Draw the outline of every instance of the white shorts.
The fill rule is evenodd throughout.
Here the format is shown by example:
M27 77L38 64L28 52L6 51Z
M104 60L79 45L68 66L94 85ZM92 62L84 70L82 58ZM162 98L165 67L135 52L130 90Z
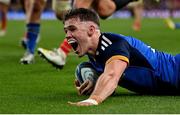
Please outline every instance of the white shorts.
M8 5L10 4L10 0L0 0L0 4L1 3Z
M71 0L52 0L52 9L56 12L60 12L71 9Z

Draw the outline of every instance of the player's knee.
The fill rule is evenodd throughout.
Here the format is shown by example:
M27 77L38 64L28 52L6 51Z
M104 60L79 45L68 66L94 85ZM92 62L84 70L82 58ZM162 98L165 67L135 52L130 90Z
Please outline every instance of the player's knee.
M60 20L62 20L64 13L68 11L67 10L71 9L71 1L67 0L53 0L52 7L53 11L56 13L56 17Z
M80 2L76 1L75 3L74 1L73 7L76 8L89 8L91 6L88 4L84 4L84 2Z
M99 15L102 19L106 19L107 18L113 14L115 10L115 6L110 4L109 5L107 4L105 5L101 3L99 3L97 10L97 11Z
M76 8L80 8L82 5L77 2L74 2L73 7Z
M97 11L101 19L105 19L112 15L113 14L103 11L103 9L98 9L98 11Z

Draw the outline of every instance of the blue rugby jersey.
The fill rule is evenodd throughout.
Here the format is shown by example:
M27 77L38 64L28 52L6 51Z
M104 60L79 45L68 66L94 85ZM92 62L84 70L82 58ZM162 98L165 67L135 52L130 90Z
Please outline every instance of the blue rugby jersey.
M135 38L118 34L108 33L102 33L99 42L95 57L94 58L90 56L89 55L89 59L92 64L96 69L99 73L104 71L105 64L106 64L115 59L119 59L124 61L128 63L128 66L125 71L119 83L121 86L133 91L143 93L153 93L166 92L170 90L172 91L178 89L179 80L177 75L176 74L176 70L177 70L174 56L171 55L166 53L160 52L152 48L141 41Z

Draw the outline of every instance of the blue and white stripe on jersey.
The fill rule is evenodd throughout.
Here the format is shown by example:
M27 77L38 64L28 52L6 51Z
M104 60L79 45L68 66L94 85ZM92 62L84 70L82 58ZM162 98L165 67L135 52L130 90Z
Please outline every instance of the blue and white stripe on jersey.
M103 35L102 37L101 44L101 49L104 51L106 47L107 47L113 43L108 39L108 38Z

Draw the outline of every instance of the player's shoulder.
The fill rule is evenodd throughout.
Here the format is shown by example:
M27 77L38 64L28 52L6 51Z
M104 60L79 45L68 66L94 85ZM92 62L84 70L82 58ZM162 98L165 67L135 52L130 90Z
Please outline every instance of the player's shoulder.
M119 34L109 33L103 33L101 36L99 43L98 48L96 51L96 59L104 64L107 63L105 62L111 58L111 57L116 56L130 57L129 56L130 47L129 44L124 37L127 37Z
M140 40L136 38L131 36L127 36L122 34L108 33L104 33L102 34L106 37L111 41L112 41L113 45L116 45L117 48L118 44L120 46L128 45L132 47L138 47L145 46L145 43Z
M106 57L108 55L109 57L112 53L112 55L118 54L118 52L122 52L122 51L124 52L128 50L129 50L129 44L125 37L127 37L119 34L109 33L102 33L99 43L97 51L99 55L100 54L104 56L102 57Z
M121 42L126 42L131 43L133 39L133 37L124 35L123 34L109 33L102 33L101 37L104 38L106 37L107 38L112 42L116 43L120 42L123 43Z
M101 37L100 41L101 39L101 46L103 42L110 44L109 45L110 47L110 45L114 47L121 46L123 44L129 44L131 40L131 37L120 34L112 33L102 33Z
M120 34L108 32L104 32L103 34L102 32L102 38L104 36L108 38L113 40L118 39L124 39L128 37L129 36L127 36Z

